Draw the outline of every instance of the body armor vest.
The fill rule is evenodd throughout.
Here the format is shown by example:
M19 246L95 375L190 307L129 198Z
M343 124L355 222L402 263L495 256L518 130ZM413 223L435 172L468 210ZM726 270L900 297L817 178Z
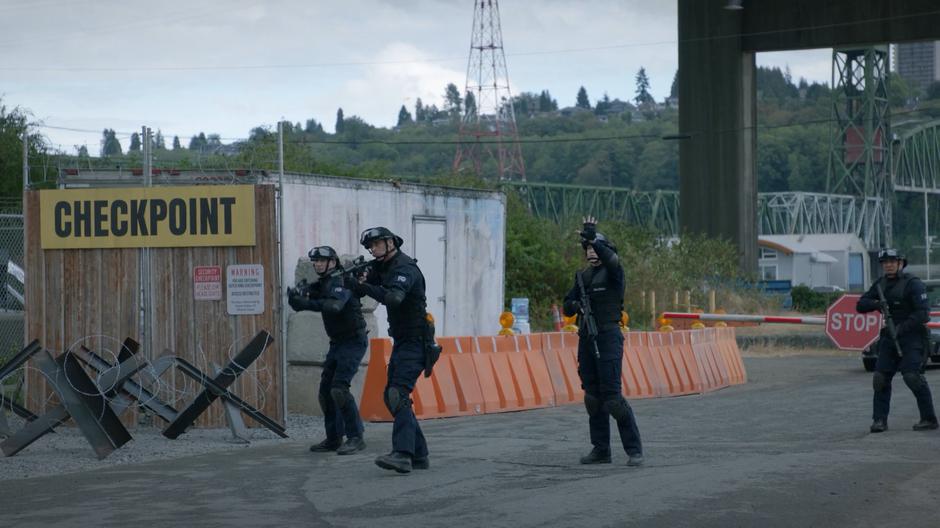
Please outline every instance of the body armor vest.
M881 281L885 297L889 304L890 313L895 324L899 324L909 318L915 309L913 302L905 294L907 285L911 279L911 275L902 272L896 279L889 279L882 277L877 280Z
M388 275L408 275L414 278L412 286L406 293L404 300L396 309L387 309L389 328L389 335L398 339L424 336L427 325L426 312L425 282L423 275L414 260L400 251L386 266L382 266L379 272L383 283Z
M351 295L350 299L346 302L342 310L338 313L321 312L325 329L331 340L337 340L348 339L363 331L367 327L362 313L360 300L355 295ZM344 276L338 276L325 281L317 281L316 286L321 299L331 298L331 289L344 287Z
M611 286L607 278L608 274L607 269L603 266L590 267L582 271L582 280L589 298L594 317L599 329L612 324L619 325L623 305L624 293Z

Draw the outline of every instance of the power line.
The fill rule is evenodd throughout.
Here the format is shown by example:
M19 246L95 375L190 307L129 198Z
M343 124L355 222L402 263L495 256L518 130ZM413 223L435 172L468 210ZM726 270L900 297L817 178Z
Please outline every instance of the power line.
M671 131L664 134L659 133L625 134L609 136L555 137L519 137L519 143L538 144L600 142L639 139L690 139L705 133L707 131ZM345 140L305 138L301 139L286 139L285 144L304 145L376 145L399 146L434 145L457 145L462 143L459 139L413 140L387 140L377 139ZM751 130L772 130L819 124L826 124L834 121L830 116L825 118L807 119L778 124L759 124L752 127L740 127L710 131L706 133L727 133ZM940 100L935 104L927 104L914 109L892 112L892 117L900 117L940 108ZM82 129L35 123L29 123L32 127L88 133L101 134L101 130ZM219 137L220 141L244 142L252 139L247 137ZM477 142L481 144L497 144L501 141L488 139ZM114 132L117 136L128 137L136 132ZM185 137L178 134L167 134L163 137Z
M27 67L6 66L0 67L0 71L55 72L113 72L146 71L162 72L167 71L219 71L301 69L309 69L414 64L423 64L458 61L466 61L466 56L384 61L344 61L313 63L234 65L155 66L99 67L74 66L64 67L49 66ZM794 32L827 29L932 16L940 14L940 9L911 14L900 15L826 24L801 26L754 32L734 33L696 38L629 43L599 46L507 53L506 57L517 57L577 53L692 43Z

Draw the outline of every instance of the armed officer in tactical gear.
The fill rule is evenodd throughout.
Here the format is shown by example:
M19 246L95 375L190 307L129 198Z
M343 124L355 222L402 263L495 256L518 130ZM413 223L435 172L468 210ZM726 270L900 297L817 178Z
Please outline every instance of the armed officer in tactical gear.
M312 249L308 254L320 279L305 289L290 289L289 294L289 304L296 311L308 310L321 312L325 330L331 342L323 367L318 394L319 403L323 412L326 437L323 441L310 447L313 452L336 452L341 455L352 454L365 448L363 437L364 428L354 396L350 391L350 384L360 365L367 348L367 332L359 298L353 294L351 288L356 288L356 278L344 275L337 255L331 246L320 246ZM346 442L342 443L345 434Z
M394 418L392 448L389 454L379 456L375 462L381 468L407 473L414 469L427 469L429 464L427 443L412 408L411 394L422 370L428 376L430 371L426 361L426 342L429 323L426 318L425 280L415 261L400 250L404 240L383 226L364 230L359 241L375 259L375 264L361 280L356 294L367 295L386 306L390 334L394 342L387 373L387 383L383 394L385 404Z
M590 453L580 459L581 464L611 463L610 434L610 417L616 421L623 447L629 457L628 466L640 466L643 462L642 445L633 410L621 393L621 375L624 338L620 326L625 286L625 276L614 245L596 230L596 219L587 217L579 236L589 266L576 273L575 284L564 299L564 312L566 316L578 315L579 336L578 353L578 371L584 392L584 402L589 418L590 439L593 447ZM586 312L593 316L597 331L596 336L588 335L595 325L586 321Z
M873 422L869 430L874 434L886 431L890 404L892 377L900 370L904 381L916 398L921 420L913 426L914 430L938 429L938 423L934 408L930 389L922 372L929 351L928 332L925 323L929 321L929 304L925 286L921 280L903 271L908 261L895 249L882 249L879 253L883 274L857 302L857 312L885 311L885 305L879 292L880 288L896 332L894 337L887 323L880 336L873 380Z

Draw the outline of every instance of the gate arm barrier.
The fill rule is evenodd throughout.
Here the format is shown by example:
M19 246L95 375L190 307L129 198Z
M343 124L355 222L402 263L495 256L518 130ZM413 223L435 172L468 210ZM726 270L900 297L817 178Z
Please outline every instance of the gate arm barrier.
M688 319L706 321L720 321L743 322L797 324L826 325L826 317L812 316L798 317L776 316L747 315L735 314L688 313L680 312L663 312L662 317L668 319Z

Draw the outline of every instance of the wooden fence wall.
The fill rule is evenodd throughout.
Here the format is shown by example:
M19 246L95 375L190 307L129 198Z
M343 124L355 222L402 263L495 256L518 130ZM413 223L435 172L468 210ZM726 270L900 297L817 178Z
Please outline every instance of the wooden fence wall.
M275 337L274 342L230 389L280 423L284 421L283 395L284 387L282 356L279 345L280 318L279 271L275 188L270 185L256 185L255 190L256 245L251 247L150 248L150 277L141 277L141 262L145 253L142 249L90 249L42 250L40 242L39 191L27 192L25 202L26 236L26 342L36 339L54 355L81 345L96 350L117 352L125 336L142 342L144 354L151 359L169 353L185 358L210 375L214 374L212 363L223 366L260 330L265 329ZM227 315L225 286L226 266L234 264L260 264L264 266L265 311L259 315ZM217 301L194 301L193 270L195 266L221 266L224 298ZM160 378L159 395L180 410L190 403L200 388L180 374L167 372ZM42 376L34 369L29 369L27 379L27 406L40 409L49 401L51 392ZM148 350L140 328L141 280L152 286L152 305L146 307L153 331ZM202 426L224 426L222 405L213 405L196 424ZM130 425L136 422L137 416L129 416L124 420ZM166 425L157 418L154 426Z

